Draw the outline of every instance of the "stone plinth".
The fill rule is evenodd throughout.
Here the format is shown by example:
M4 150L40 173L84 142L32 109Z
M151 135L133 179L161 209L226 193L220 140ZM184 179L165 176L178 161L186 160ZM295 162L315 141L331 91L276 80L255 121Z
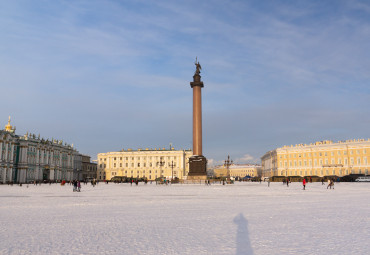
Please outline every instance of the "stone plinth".
M203 180L207 179L207 173L206 171L207 161L205 157L200 155L195 155L189 158L189 171L187 179L190 180Z

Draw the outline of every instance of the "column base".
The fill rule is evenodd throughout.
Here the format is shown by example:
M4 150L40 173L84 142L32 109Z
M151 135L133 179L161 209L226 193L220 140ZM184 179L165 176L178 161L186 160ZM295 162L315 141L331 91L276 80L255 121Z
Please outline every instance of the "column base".
M196 155L189 158L189 172L187 178L189 180L203 180L207 179L207 160L204 156L200 155Z

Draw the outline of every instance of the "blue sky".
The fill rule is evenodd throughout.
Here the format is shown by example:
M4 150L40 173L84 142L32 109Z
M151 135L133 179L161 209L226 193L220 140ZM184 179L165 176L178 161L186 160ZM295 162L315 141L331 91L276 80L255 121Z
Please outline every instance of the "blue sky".
M356 138L369 138L370 78L370 3L361 0L337 1L117 1L0 1L0 125L4 127L10 114L19 134L30 132L49 138L61 139L74 145L80 152L96 158L97 153L125 149L169 147L170 142L177 149L192 148L192 92L189 84L195 69L194 63L196 55L202 65L203 95L203 154L214 164L222 162L229 154L237 163L256 162L267 151L285 145L305 143L329 139L335 141Z

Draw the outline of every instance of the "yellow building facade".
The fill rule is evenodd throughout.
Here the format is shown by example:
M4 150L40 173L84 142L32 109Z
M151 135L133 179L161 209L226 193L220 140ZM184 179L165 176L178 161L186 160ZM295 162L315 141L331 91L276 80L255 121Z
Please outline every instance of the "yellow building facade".
M176 177L180 179L185 179L189 171L189 159L193 154L192 150L176 150L172 147L169 149L142 149L134 150L130 149L117 152L100 153L97 155L98 167L97 176L98 180L109 180L115 176L124 176L136 178L146 178L149 180L154 180L160 177L164 177L167 179L171 179Z
M262 167L262 175L265 177L280 176L334 176L343 176L351 174L369 174L370 167L369 163L370 157L370 139L356 139L344 141L334 142L328 140L309 144L301 144L281 147L268 152L261 157Z
M259 175L259 171L262 167L259 165L245 164L233 164L229 166L230 176L233 177L238 177L242 178L248 175L248 176L252 177L256 177ZM224 165L216 167L215 166L214 172L214 176L218 178L219 177L227 177L228 175L227 171L227 167Z

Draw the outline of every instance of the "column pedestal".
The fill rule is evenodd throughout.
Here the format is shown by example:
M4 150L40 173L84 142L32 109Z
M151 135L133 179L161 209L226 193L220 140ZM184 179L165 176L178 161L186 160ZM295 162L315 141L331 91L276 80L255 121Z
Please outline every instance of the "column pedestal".
M203 156L199 155L195 155L189 158L189 167L190 171L189 171L187 179L190 180L206 180L207 178L206 165L207 167L207 159Z

